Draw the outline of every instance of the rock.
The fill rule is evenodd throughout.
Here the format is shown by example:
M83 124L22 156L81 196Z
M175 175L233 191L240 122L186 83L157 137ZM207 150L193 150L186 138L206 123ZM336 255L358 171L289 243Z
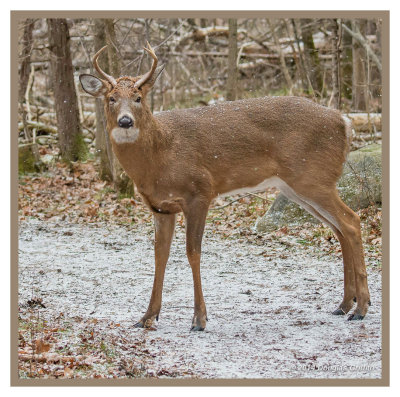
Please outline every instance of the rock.
M31 173L37 172L41 170L40 163L39 155L37 145L32 143L25 144L19 145L18 150L18 169L20 174Z
M341 177L338 183L339 194L345 203L354 210L368 207L369 205L382 202L382 147L378 144L373 144L352 152L349 155Z
M344 167L343 173L338 182L338 188L339 194L345 203L354 210L368 207L369 205L382 202L382 191L381 184L382 174L381 157L382 153L380 144L374 144L350 153ZM307 222L318 223L319 221L304 210L298 205L290 201L280 193L273 204L265 215L257 220L255 229L259 232L270 232L278 229L284 226L297 225Z
M56 157L50 154L46 154L40 157L40 161L46 165L47 166L48 166L54 162Z

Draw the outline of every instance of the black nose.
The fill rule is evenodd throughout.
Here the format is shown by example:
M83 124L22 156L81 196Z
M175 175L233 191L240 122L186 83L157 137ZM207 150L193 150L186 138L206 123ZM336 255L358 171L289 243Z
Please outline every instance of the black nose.
M133 126L133 121L130 117L126 116L122 116L118 121L118 123L119 127L124 128L129 128Z

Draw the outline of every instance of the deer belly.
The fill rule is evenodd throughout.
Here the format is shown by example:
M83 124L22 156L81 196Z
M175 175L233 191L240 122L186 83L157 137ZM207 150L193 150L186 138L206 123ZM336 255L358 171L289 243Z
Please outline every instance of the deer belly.
M267 188L271 187L275 187L279 188L284 182L278 177L271 177L266 179L260 183L256 185L239 188L235 189L225 192L219 194L220 197L229 196L239 194L244 194L248 193L264 191Z

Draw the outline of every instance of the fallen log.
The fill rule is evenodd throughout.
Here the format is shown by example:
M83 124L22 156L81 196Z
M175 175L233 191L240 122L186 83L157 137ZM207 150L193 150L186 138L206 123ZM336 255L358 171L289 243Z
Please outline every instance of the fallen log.
M51 134L57 134L57 128L52 126L47 125L43 123L32 121L27 121L27 125L31 128L35 128L38 131L43 131L47 132ZM19 123L18 126L18 130L21 131L24 129L23 123Z
M382 130L381 117L381 113L349 113L345 115L352 121L353 128L357 132L369 132L380 131Z

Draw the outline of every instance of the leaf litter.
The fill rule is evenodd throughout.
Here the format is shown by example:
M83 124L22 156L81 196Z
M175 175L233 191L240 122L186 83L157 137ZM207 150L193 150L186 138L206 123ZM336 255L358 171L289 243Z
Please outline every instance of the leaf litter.
M203 333L189 333L193 307L193 289L191 272L185 254L184 220L180 215L165 278L163 304L159 320L150 330L132 328L145 311L150 297L154 270L153 237L151 215L139 198L120 197L108 182L98 180L94 162L67 167L60 162L46 174L21 176L19 195L19 377L66 378L311 378L381 378L381 209L373 207L360 211L368 270L372 305L364 322L347 322L344 317L330 315L342 298L343 276L340 247L330 230L321 225L304 225L282 229L266 235L258 235L254 230L255 219L267 210L277 193L273 190L239 199L219 198L213 203L217 210L209 212L202 253L202 280L209 321Z

